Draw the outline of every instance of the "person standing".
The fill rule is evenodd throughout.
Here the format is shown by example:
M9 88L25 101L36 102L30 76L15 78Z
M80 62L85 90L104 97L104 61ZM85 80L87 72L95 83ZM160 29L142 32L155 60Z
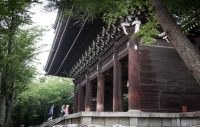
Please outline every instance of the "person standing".
M65 115L64 116L70 115L69 114L69 105L66 105L65 110Z
M62 118L65 114L65 105L62 105L61 110L60 118L61 116Z
M47 121L52 121L53 117L54 104L53 106L52 104L52 108L51 106L49 113L49 117Z

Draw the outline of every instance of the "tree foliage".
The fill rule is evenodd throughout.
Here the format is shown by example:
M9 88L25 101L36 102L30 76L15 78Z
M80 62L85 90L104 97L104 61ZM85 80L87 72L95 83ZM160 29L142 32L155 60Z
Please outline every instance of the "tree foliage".
M9 64L9 69L7 69L7 72L10 74L5 78L9 81L15 80L15 83L22 82L26 81L26 77L31 78L32 78L33 75L32 70L34 68L32 64L36 60L36 56L40 53L42 47L46 45L37 46L39 45L37 44L41 41L43 34L43 32L47 29L37 26L33 27L24 29L18 29L13 37L13 42L12 54L7 54L7 43L2 43L1 46L2 46L0 54L1 60L0 67L2 71L1 71L4 75L6 70L5 65ZM1 40L7 42L7 38L3 36L2 36ZM6 92L7 88L3 91Z
M0 90L1 97L6 99L5 107L6 111L6 115L0 114L0 119L4 119L3 117L5 116L5 122L4 120L0 122L0 126L8 127L6 126L12 126L11 112L13 99L16 88L24 88L19 85L24 85L29 79L33 77L35 70L31 63L35 57L34 57L37 53L36 42L38 42L41 36L44 29L36 27L26 29L24 26L32 24L31 18L32 12L29 11L31 4L36 3L40 3L36 0L4 0L0 2L0 41L0 71L2 75ZM4 113L3 109L0 109L0 113ZM2 107L1 98L0 100L1 107Z
M141 43L150 44L156 41L152 37L158 34L157 28L161 27L169 41L173 44L180 56L183 60L190 71L198 83L200 85L200 56L190 41L185 35L192 35L200 30L198 26L197 26L200 22L199 18L200 14L199 7L200 9L200 0L194 0L193 1L187 0L179 0L175 1L171 0L119 0L100 0L102 1L94 0L46 0L50 3L46 6L56 8L63 12L70 12L70 15L73 15L81 20L89 19L92 20L95 18L103 18L103 20L107 22L111 22L117 18L121 16L127 16L132 15L133 17L137 16L135 11L139 10L143 15L141 15L146 21L142 23L144 24L139 31L135 36L141 36L142 40L140 41ZM194 31L190 29L195 28Z
M45 7L46 11L51 11L55 9L60 9L58 10L63 11L67 14L71 13L76 19L78 18L81 20L85 20L87 17L88 21L89 21L93 20L97 18L102 18L106 23L111 22L115 19L120 17L121 16L125 17L129 15L135 15L136 10L140 10L145 16L147 22L142 26L140 30L135 36L141 36L142 38L141 43L148 44L146 45L151 44L155 42L155 39L151 37L160 34L157 30L158 26L159 28L159 23L158 23L156 18L153 13L152 7L149 2L149 0L142 0L144 1L138 0L100 0L102 1L96 0L45 0L49 2L48 3ZM190 33L187 28L191 29L192 24L200 24L200 2L199 0L195 0L191 2L190 0L164 0L164 1L168 8L169 12L173 15L175 20L176 20L178 25L182 26L182 29L188 31L184 34L190 34ZM196 31L200 30L198 27Z
M58 118L60 115L60 109L62 104L66 104L70 105L70 113L72 110L72 102L68 99L73 93L73 84L71 80L70 79L55 77L50 76L48 77L43 77L38 80L34 80L30 83L29 84L28 83L27 90L20 93L17 97L14 102L14 113L13 115L16 121L15 121L17 124L17 118L20 116L22 123L28 125L36 125L40 124L48 119L48 113L51 106L53 104L55 105L54 112L54 118Z
M41 49L44 45L38 46L38 44L41 40L43 33L46 29L38 26L34 27L19 29L18 29L13 37L12 53L10 54L7 53L7 43L2 43L1 46L2 46L0 54L1 60L0 65L1 71L4 77L2 83L1 92L4 96L4 94L10 95L14 95L14 91L17 97L18 93L22 92L29 81L33 78L36 73L36 69L33 65L33 62L37 61L36 60L36 56L40 53ZM6 42L6 35L1 37L1 39Z
M169 12L172 14L178 25L181 25L182 29L187 31L184 33L187 34L191 34L190 30L192 29L190 28L195 26L192 24L196 24L196 25L200 24L200 1L196 0L192 1L188 0L175 0L177 1L169 0L165 0L165 2L167 5ZM196 29L194 30L199 31L200 29L199 27L195 27Z

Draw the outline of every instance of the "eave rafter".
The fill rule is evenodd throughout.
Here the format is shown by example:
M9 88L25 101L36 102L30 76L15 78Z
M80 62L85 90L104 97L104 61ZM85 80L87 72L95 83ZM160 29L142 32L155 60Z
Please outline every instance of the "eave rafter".
M116 24L110 23L106 26L108 27L102 27L102 31L97 35L96 39L92 40L92 43L89 47L88 45L87 51L86 49L83 55L82 55L72 67L67 75L68 76L74 78L75 78L80 74L84 72L87 68L89 66L96 60L97 56L98 56L104 52L107 47L111 44L113 38L114 39L117 35L118 37L119 33L121 30L122 29L120 25L116 26ZM119 31L116 30L118 29Z
M105 26L102 27L102 31L98 34L97 35L95 39L93 40L92 41L91 45L86 49L84 53L75 63L66 75L67 77L76 78L81 74L86 71L86 69L94 63L98 57L98 56L102 54L116 37L119 36L122 31L123 30L121 25L124 21L128 22L132 22L136 17L134 16L140 15L140 10L136 11L135 10L135 14L133 13L130 15L126 17L121 17L115 20L111 23L109 23Z

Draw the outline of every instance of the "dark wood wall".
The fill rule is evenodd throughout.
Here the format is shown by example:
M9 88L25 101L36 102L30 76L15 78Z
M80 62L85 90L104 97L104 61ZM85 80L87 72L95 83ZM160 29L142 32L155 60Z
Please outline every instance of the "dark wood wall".
M182 106L187 106L188 111L196 111L200 109L200 87L178 54L171 44L162 39L157 39L156 43L150 46L140 45L139 50L139 63L140 69L139 67L140 77L140 109L148 111L158 111L177 112L181 111Z
M157 42L152 45L139 45L139 51L138 49L139 59L139 73L140 83L139 110L145 111L164 112L181 112L182 106L187 106L187 111L196 111L200 110L200 87L197 83L180 57L173 46L165 40L161 39L157 39ZM122 65L122 90L123 94L128 93L127 80L128 82L128 51L129 45L128 36L123 35L110 46L100 57L100 61L102 65L101 69L101 73L104 74L105 78L104 104L104 111L112 111L113 104L112 100L113 94L113 66L114 43L117 43L118 51L118 59ZM96 105L97 83L97 71L98 59L95 63L88 68L89 72L89 79L93 85L92 99L93 97L92 106L92 111L96 111ZM83 76L80 83L84 89L83 95L85 99L86 72L81 75ZM82 105L84 110L84 102Z

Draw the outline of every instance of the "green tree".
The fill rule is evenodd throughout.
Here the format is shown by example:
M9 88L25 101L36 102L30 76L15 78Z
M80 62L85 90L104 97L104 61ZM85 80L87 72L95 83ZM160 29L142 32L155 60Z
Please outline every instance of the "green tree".
M31 62L33 61L38 49L35 46L36 42L37 42L41 39L42 33L45 30L34 27L34 28L27 29L25 30L19 29L20 25L16 25L18 21L12 20L14 21L7 24L3 23L2 23L3 22L10 19L5 18L2 22L0 23L4 24L1 28L1 33L0 54L0 59L1 61L0 66L2 74L1 87L0 91L2 100L1 104L5 104L5 106L1 106L1 107L5 107L5 111L0 111L0 113L2 113L5 115L0 115L1 122L0 125L5 127L10 126L12 126L8 124L12 122L11 115L12 103L14 95L14 91L19 82L24 82L28 80L28 79L32 77L34 70L32 66L31 68ZM6 15L3 16L7 17ZM25 21L21 22L24 23ZM18 19L21 20L23 19Z
M20 121L27 126L32 125L36 125L40 124L48 119L48 113L51 106L53 104L55 105L54 112L54 118L58 118L60 115L60 109L62 104L66 104L70 105L70 109L71 109L72 103L68 98L73 94L73 84L71 80L69 79L50 76L48 77L42 77L42 80L34 80L27 86L27 90L19 94L14 102L14 112L13 116L15 120L16 125L20 125Z
M12 105L14 97L14 91L15 93L16 91L15 96L19 93L23 91L28 82L36 74L36 70L33 64L36 58L35 58L40 51L40 48L44 47L42 46L36 46L39 41L40 43L42 35L45 30L45 29L37 26L35 27L24 29L18 29L13 37L13 41L12 46L13 46L11 54L6 54L7 52L6 48L2 48L2 52L0 53L1 59L0 67L2 72L1 96L5 97L4 101L6 112L2 111L2 113L4 112L6 117L5 118L5 125L2 126L11 126L13 125L8 125L9 122L12 122L11 115ZM5 45L1 45L5 47L7 46Z
M0 90L0 117L0 126L7 127L11 127L12 125L11 112L13 99L14 97L14 92L16 88L21 83L19 82L24 82L31 78L33 74L34 70L30 63L33 59L34 54L35 55L33 42L38 38L38 35L32 34L34 35L28 35L28 33L31 34L30 32L21 30L24 25L32 24L31 17L32 13L28 11L30 8L31 4L36 3L40 3L35 0L2 0L0 3L0 41L0 70L2 74ZM41 31L39 35L41 37Z
M141 8L141 11L146 14L147 23L143 27L142 25L140 32L136 35L144 35L143 40L147 43L154 41L150 36L157 34L154 30L160 25L167 36L169 40L174 46L181 57L199 84L200 84L200 56L192 44L187 37L183 33L183 29L187 29L189 24L198 23L200 22L199 12L200 4L200 0L193 0L192 2L189 0L141 0L100 0L61 0L57 1L53 0L46 0L50 2L45 9L50 10L57 8L61 11L65 11L69 12L72 8L72 14L80 18L80 20L86 19L86 17L91 20L97 17L102 17L105 21L109 22L116 18L122 16L126 16L134 12L137 8ZM180 21L175 23L175 19L171 16L173 15ZM190 19L192 20L183 20L184 18ZM182 30L181 26L184 26ZM200 29L195 29L198 30Z

